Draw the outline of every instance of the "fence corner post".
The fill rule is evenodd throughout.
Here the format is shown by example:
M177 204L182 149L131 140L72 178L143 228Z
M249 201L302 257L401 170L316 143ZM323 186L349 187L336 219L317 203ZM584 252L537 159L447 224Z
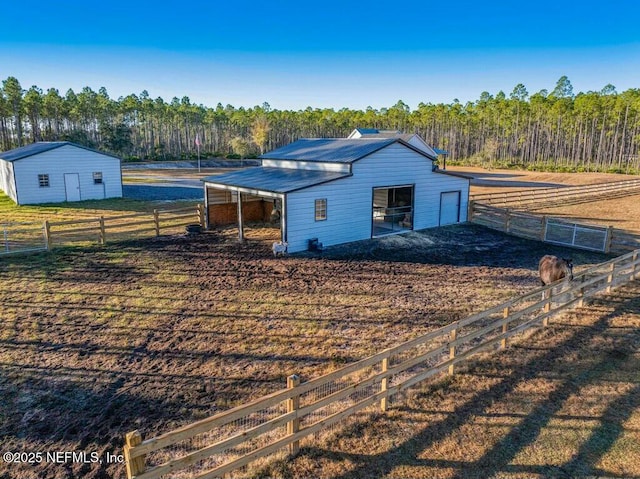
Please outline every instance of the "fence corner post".
M44 220L43 228L46 247L47 251L51 249L51 234L50 225L48 220Z
M380 402L381 411L385 413L388 409L389 401L389 397L387 393L388 387L388 376L382 376L381 385L381 390L384 394ZM389 357L385 357L382 361L382 373L386 373L388 371L389 361Z
M287 401L287 414L298 410L300 406L300 395L292 395ZM300 426L300 418L296 417L287 423L287 434L290 435L296 434L299 430ZM300 383L300 377L294 374L287 377L287 388L291 390L296 388ZM299 440L294 440L289 446L289 451L292 456L298 454L300 448L300 444Z
M454 359L456 355L456 345L454 344L449 346L449 355L450 361ZM457 339L457 329L453 329L450 334L450 341L453 342ZM455 371L455 365L451 364L448 369L448 373L449 375L453 375Z
M160 235L160 230L159 213L157 209L154 209L153 212L154 222L156 237L159 237Z
M126 443L124 447L124 452L126 467L127 478L131 479L145 471L145 455L140 456L133 458L131 456L131 450L142 443L142 437L139 431L135 430L126 434L125 439Z

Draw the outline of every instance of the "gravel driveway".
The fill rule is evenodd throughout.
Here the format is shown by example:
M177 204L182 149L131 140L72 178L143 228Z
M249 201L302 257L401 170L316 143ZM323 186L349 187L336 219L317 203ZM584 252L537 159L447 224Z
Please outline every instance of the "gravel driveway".
M123 187L123 197L128 198L142 200L179 200L184 199L203 200L203 188L172 186L143 184L145 185L124 185Z

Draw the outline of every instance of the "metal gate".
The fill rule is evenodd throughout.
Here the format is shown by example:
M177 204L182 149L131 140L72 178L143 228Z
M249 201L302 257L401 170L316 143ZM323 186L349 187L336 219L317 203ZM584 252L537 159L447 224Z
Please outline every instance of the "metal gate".
M15 253L34 251L47 250L47 245L43 223L0 223L0 255Z
M568 246L595 251L600 251L605 252L607 247L609 228L605 227L580 224L561 221L553 219L547 221L545 229L544 241L551 243Z

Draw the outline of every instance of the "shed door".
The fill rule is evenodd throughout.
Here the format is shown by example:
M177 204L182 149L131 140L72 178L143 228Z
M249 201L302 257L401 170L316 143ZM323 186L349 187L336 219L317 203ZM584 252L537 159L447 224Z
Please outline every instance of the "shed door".
M460 221L460 203L461 191L454 191L452 192L445 192L441 193L440 210L440 226L457 223Z
M64 176L65 187L66 197L66 201L78 201L81 199L80 190L79 173L65 173Z

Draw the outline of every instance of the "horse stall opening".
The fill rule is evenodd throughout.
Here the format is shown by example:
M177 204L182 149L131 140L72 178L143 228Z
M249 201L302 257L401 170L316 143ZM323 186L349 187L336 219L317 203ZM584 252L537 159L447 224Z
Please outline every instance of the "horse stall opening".
M280 199L253 195L242 192L242 223L260 223L262 227L269 225L278 230L278 234L274 231L273 239L281 239L281 214L282 208ZM239 221L238 212L238 192L207 187L206 191L207 209L207 223L209 228L220 226L238 225Z
M377 187L373 189L372 223L372 236L376 237L413 230L414 185L403 185L405 186L381 187Z

